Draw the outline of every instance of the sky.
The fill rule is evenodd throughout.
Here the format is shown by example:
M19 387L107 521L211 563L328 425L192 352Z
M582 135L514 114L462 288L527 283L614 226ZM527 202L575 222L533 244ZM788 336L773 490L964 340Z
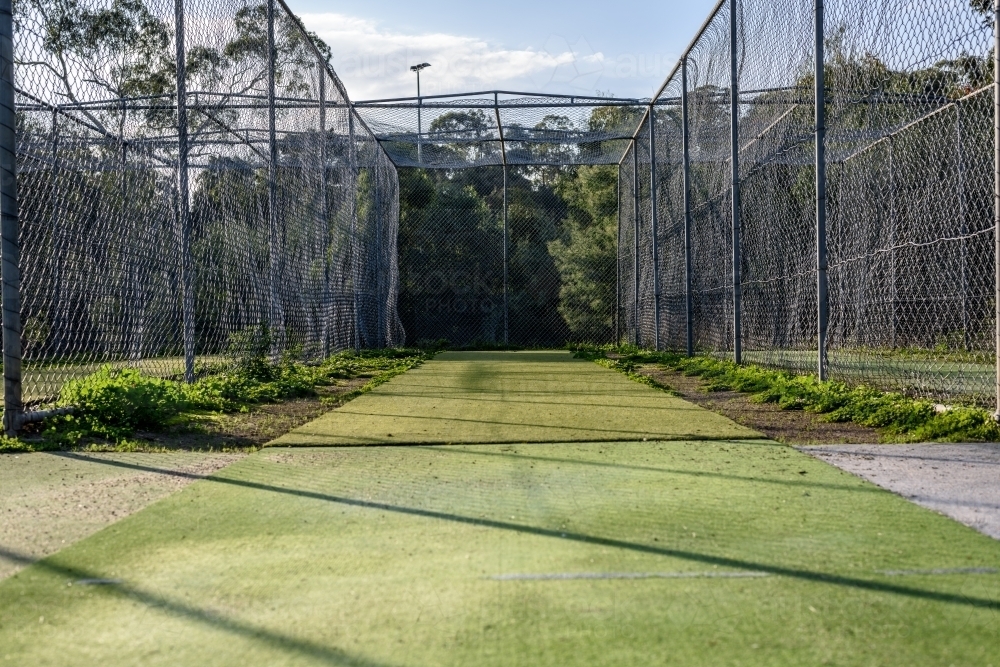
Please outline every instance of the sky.
M599 92L621 98L646 98L654 94L713 7L717 0L681 0L626 2L583 0L506 0L501 3L448 0L403 1L399 0L286 0L292 10L333 49L333 65L354 101L416 95L416 78L408 66L424 62L432 65L421 74L422 95L448 94L496 89L529 92L592 95Z

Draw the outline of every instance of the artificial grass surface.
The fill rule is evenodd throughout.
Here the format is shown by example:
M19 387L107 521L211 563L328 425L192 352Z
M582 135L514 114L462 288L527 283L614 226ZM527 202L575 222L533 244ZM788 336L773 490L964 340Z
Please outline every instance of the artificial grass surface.
M276 446L493 443L711 439L760 437L758 433L660 390L638 384L623 376L583 360L574 359L569 352L447 352L319 419L272 442Z
M738 442L670 442L264 450L0 583L0 665L504 665L1000 665L1000 575L993 573L912 574L916 571L1000 567L1000 543L779 444L753 440ZM662 574L673 578L566 578L609 575ZM118 581L107 585L82 585L84 578ZM719 573L767 574L723 579ZM693 573L715 578L676 578Z

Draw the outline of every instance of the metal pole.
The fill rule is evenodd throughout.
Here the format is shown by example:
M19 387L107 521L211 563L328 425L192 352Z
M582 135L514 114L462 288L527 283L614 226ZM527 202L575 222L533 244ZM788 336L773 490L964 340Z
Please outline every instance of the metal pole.
M654 102L650 106L649 123L650 196L651 216L652 252L654 331L654 350L660 350L660 331L659 327L660 309L660 297L658 239L658 224L656 170L655 125L656 119Z
M326 73L321 62L318 67L319 79L319 108L320 176L320 234L323 257L324 273L322 292L322 312L321 316L322 344L323 358L329 357L331 351L330 340L330 330L332 315L330 236L328 202L327 162L328 158L326 121Z
M2 283L3 366L4 380L4 432L11 436L16 434L23 409L21 364L22 358L21 341L19 251L19 222L16 175L16 117L14 91L14 69L12 0L0 0L0 258L0 279Z
M508 167L504 164L503 169L503 277L504 303L504 344L509 346L509 263L508 246L509 242L508 215Z
M619 165L617 188L617 223L616 264L616 285L615 300L614 323L615 332L614 341L615 345L621 344L621 233L622 229L621 192L622 167Z
M640 200L638 162L638 147L634 139L632 143L633 163L633 194L634 200L633 204L634 232L634 300L633 304L634 314L634 341L635 346L640 346L639 303L640 277L639 272L639 206Z
M733 328L734 361L738 364L742 364L741 287L740 189L739 158L739 110L737 28L737 0L729 0L730 14L731 98L730 102L731 122L731 156L732 222Z
M276 67L275 26L275 0L267 0L267 35L268 57L267 67L268 139L269 150L268 169L268 215L269 237L270 279L270 302L269 325L271 340L271 360L277 363L283 350L284 325L283 321L280 286L280 261L281 243L278 216L277 186L278 170L278 154L276 138L276 114L275 107Z
M683 157L683 190L684 224L685 278L686 349L686 353L689 358L694 354L692 277L693 272L692 261L692 246L691 188L690 155L688 94L687 75L687 57L681 61L682 91L682 135Z
M51 128L52 142L51 151L52 167L50 177L50 221L52 232L52 328L51 337L53 350L57 355L61 352L63 333L62 310L63 306L62 285L63 281L62 232L60 228L60 218L58 208L60 170L59 151L59 138L58 107L52 107Z
M186 77L185 16L183 0L175 0L175 12L177 84L177 100L178 162L177 166L178 220L180 236L182 299L182 331L185 363L185 381L193 384L195 377L195 303L193 265L190 240L189 184L188 163L189 148L188 141L188 124L186 98Z
M358 242L357 238L358 220L357 200L358 194L358 170L354 123L354 112L349 110L348 115L349 137L350 201L350 208L351 218L349 240L350 263L353 317L354 321L354 349L359 352L361 348L360 335L360 322L358 306L358 287L359 279L357 258L358 254Z
M382 235L382 219L383 215L382 196L380 185L380 169L378 164L373 164L372 170L374 189L374 212L376 229L375 234L376 272L377 324L376 347L380 349L385 346L385 318L384 307L388 296L382 292L387 287L384 278L384 247Z
M994 28L993 68L994 80L994 185L994 222L995 254L994 258L995 268L995 342L996 368L995 381L997 398L996 405L996 416L1000 419L1000 0L994 0L993 22Z
M418 104L417 108L418 120L417 154L417 163L422 165L422 145L421 141L422 137L422 118L421 111L422 103L420 81L420 70L416 69L417 79L418 97L417 95Z
M823 0L815 0L815 117L816 167L816 225L817 247L818 345L818 376L821 381L827 380L827 371L828 295L827 272L828 266L826 221L827 209L825 140L826 138L825 87L824 14Z
M956 103L955 107L956 119L956 149L960 220L960 253L961 279L960 290L962 327L963 337L963 350L970 351L970 341L968 305L968 277L967 244L965 237L968 233L966 198L966 186L962 123L961 106Z

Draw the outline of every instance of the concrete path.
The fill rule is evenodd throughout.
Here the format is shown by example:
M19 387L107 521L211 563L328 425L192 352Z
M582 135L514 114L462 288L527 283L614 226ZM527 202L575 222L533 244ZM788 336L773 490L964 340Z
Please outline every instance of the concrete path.
M920 444L916 445L849 445L804 447L800 450L894 492L924 507L937 511L992 537L1000 539L1000 444Z

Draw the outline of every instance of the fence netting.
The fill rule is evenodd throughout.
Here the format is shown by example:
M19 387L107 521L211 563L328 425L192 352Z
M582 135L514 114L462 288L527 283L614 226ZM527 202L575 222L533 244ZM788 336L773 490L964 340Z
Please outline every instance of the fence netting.
M234 0L185 0L182 7L160 0L19 0L15 4L15 66L18 188L20 204L24 399L29 404L53 398L66 379L86 374L107 363L133 366L164 377L182 377L193 356L200 368L262 347L274 358L287 353L314 360L347 347L379 347L403 343L404 333L396 310L397 270L398 180L395 167L351 106L342 85L328 65L327 46L304 31L284 5ZM177 67L177 16L183 16L184 68ZM186 88L184 115L178 113L177 76L181 70ZM181 201L179 172L186 170L188 195ZM269 59L268 25L273 25L273 59ZM186 160L180 157L186 133Z
M654 100L496 92L352 103L329 64L330 51L277 0L18 0L15 13L18 190L20 202L24 392L28 404L53 398L64 381L113 362L176 378L251 350L318 360L336 350L448 340L453 345L556 346L569 341L633 343L642 347L707 353L797 372L824 371L831 378L945 400L990 404L995 390L994 131L993 13L986 0L899 4L883 0L726 0L717 7ZM817 115L825 125L825 205L817 209ZM825 219L828 299L820 298L818 219ZM817 43L822 45L823 104L816 114ZM818 3L826 26L818 43L815 29ZM821 312L829 319L821 347ZM178 106L178 76L186 91Z
M993 54L992 3L958 0L902 5L884 0L826 0L824 46L829 321L826 348L828 377L945 400L993 404L995 389ZM689 323L695 351L731 357L738 334L743 361L785 370L816 372L818 361L817 232L815 62L815 3L807 0L731 0L720 5L665 85L620 165L622 191L618 312L622 341L685 351ZM734 237L739 241L737 272L733 272L733 91L735 87L739 205ZM657 246L654 250L648 170L650 118L654 124ZM658 253L658 296L651 291L654 251ZM659 341L651 322L659 310Z

